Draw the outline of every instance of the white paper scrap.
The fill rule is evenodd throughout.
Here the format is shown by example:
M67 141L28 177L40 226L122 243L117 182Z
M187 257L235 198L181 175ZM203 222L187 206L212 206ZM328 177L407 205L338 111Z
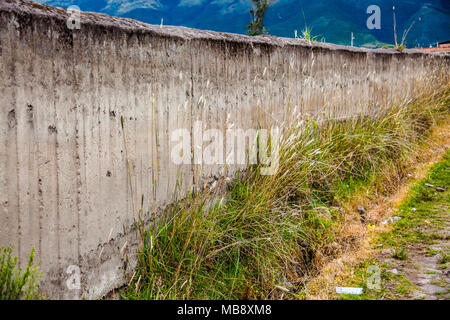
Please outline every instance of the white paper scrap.
M339 294L351 294L358 295L362 294L363 290L363 288L351 287L336 287L336 292Z

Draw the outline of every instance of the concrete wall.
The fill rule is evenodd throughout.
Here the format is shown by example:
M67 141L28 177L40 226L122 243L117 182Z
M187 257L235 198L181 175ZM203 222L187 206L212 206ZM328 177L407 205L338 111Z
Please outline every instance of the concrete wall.
M50 298L99 297L125 281L124 274L132 271L139 240L132 226L144 194L144 211L157 212L171 201L178 180L182 188L175 193L182 197L190 188L201 186L219 176L233 176L239 166L211 165L175 165L170 159L170 131L179 128L192 129L194 120L202 120L206 128L217 128L223 131L233 126L245 129L284 123L289 125L296 115L337 118L377 112L385 106L412 98L424 87L437 86L448 81L449 59L410 51L399 53L389 50L369 50L322 44L310 44L300 40L271 37L251 37L174 27L153 26L131 20L87 13L81 14L81 29L70 30L67 26L68 13L64 10L43 6L20 0L0 0L0 246L14 245L16 254L25 262L32 246L36 247L38 258L45 273L42 288ZM81 290L67 290L66 281L70 275L66 273L70 264L81 268ZM124 119L124 131L121 126L122 115Z

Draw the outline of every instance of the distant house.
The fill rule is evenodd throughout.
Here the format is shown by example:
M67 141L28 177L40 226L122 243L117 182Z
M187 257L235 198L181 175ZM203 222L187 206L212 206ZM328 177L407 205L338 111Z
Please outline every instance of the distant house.
M440 52L450 52L450 41L444 41L446 42L441 42L437 43L436 47L422 48L415 48L423 52L431 53Z

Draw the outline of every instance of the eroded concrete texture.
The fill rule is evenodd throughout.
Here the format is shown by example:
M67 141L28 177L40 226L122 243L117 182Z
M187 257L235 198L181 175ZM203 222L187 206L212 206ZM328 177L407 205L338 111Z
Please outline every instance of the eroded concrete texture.
M93 298L101 296L123 282L135 263L138 238L132 226L144 194L144 211L158 211L170 202L176 192L180 198L193 187L199 188L216 176L232 176L241 166L209 165L175 165L170 158L172 130L180 128L191 130L195 120L203 120L204 129L217 128L223 132L230 127L246 129L279 125L291 125L296 117L339 118L381 112L383 106L413 98L424 87L438 86L449 79L449 59L410 51L400 53L390 50L369 50L324 44L311 44L300 40L271 37L253 37L166 26L154 26L131 20L88 13L81 14L81 29L70 30L67 26L68 13L64 10L20 0L0 0L0 246L13 245L23 264L32 246L36 246L38 258L45 273L42 288L50 298ZM80 290L67 290L67 269L70 265L80 266L82 279ZM180 190L175 191L177 181L181 183ZM124 131L121 125L121 116L124 120Z

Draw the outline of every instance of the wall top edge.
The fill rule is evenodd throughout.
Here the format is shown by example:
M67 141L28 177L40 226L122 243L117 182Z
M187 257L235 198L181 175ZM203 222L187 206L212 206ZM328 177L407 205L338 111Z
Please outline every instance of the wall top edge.
M292 46L310 48L318 48L327 49L333 51L345 51L355 53L360 53L398 55L404 54L418 56L437 56L432 54L426 53L413 49L407 49L401 52L393 49L372 49L317 42L312 43L306 40L265 35L261 36L250 36L238 34L195 29L181 26L167 26L153 25L131 19L111 16L105 14L89 12L81 12L80 19L81 25L97 26L102 28L120 30L127 33L149 33L164 37L170 37L185 40L204 40L221 41L225 42L247 44L251 46L256 45L265 45L277 47ZM54 7L33 2L29 0L0 0L0 12L14 13L20 16L34 16L42 18L48 18L65 23L72 14L65 9Z

